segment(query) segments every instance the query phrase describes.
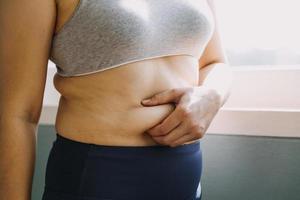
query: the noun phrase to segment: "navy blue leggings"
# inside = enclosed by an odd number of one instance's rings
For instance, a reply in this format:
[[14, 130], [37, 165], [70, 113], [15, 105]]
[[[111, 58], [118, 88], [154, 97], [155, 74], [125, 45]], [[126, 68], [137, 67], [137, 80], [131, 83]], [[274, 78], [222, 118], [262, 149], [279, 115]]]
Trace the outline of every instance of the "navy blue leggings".
[[202, 155], [199, 141], [189, 144], [173, 147], [161, 145], [151, 146], [111, 146], [91, 144], [72, 140], [64, 137], [56, 133], [56, 139], [53, 143], [48, 159], [46, 169], [45, 186], [42, 200], [201, 200], [201, 186], [200, 181], [202, 169]]

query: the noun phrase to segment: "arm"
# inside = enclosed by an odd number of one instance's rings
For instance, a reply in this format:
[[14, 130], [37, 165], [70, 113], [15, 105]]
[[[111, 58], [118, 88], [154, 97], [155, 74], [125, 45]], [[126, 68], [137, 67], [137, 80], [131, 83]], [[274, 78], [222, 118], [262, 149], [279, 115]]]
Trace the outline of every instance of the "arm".
[[37, 127], [41, 111], [47, 70], [48, 58], [55, 19], [55, 0], [29, 0], [25, 1], [17, 0], [1, 0], [0, 3], [0, 104], [0, 198], [7, 200], [30, 200], [35, 160], [35, 151]]
[[214, 4], [212, 0], [207, 0], [212, 10], [214, 16], [215, 22], [215, 30], [210, 41], [209, 42], [202, 56], [199, 61], [199, 86], [205, 86], [212, 89], [220, 95], [221, 99], [221, 106], [223, 106], [226, 101], [229, 97], [232, 84], [233, 73], [230, 68], [222, 45], [218, 28], [216, 17], [216, 13]]

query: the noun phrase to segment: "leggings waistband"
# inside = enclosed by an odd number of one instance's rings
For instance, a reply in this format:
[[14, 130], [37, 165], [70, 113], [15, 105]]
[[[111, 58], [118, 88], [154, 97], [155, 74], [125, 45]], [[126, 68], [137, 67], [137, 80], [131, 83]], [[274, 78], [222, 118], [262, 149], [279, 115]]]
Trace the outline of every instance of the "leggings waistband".
[[140, 146], [117, 146], [107, 145], [88, 143], [77, 141], [67, 138], [63, 136], [58, 133], [56, 133], [56, 139], [55, 143], [59, 145], [64, 145], [69, 146], [75, 148], [81, 148], [90, 147], [90, 152], [91, 154], [95, 153], [99, 154], [100, 153], [111, 154], [115, 153], [119, 155], [120, 153], [125, 154], [133, 154], [137, 155], [138, 154], [142, 155], [149, 154], [161, 153], [168, 154], [174, 154], [191, 153], [196, 152], [200, 150], [200, 140], [195, 141], [195, 142], [178, 146], [174, 147], [171, 147], [166, 145], [162, 145]]

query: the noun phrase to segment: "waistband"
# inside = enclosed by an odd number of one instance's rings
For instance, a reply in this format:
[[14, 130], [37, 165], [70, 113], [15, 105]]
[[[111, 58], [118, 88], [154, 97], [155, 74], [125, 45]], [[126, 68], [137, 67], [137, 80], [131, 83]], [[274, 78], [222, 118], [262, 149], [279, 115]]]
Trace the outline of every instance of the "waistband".
[[117, 146], [107, 145], [88, 143], [77, 141], [67, 138], [63, 136], [58, 133], [56, 133], [56, 139], [55, 143], [58, 145], [68, 146], [68, 148], [76, 148], [80, 149], [88, 147], [90, 148], [90, 154], [97, 153], [95, 154], [103, 153], [107, 155], [108, 154], [112, 154], [116, 153], [117, 154], [139, 154], [144, 155], [148, 153], [153, 154], [157, 154], [155, 153], [162, 154], [172, 154], [191, 153], [200, 151], [200, 140], [198, 140], [192, 143], [181, 145], [175, 147], [171, 147], [166, 145], [162, 145], [140, 146]]

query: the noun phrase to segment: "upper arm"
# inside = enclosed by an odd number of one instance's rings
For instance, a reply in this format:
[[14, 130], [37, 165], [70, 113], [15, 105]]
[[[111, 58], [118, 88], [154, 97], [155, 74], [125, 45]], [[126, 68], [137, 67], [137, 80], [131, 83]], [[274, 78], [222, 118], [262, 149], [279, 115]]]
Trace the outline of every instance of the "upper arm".
[[55, 0], [29, 0], [25, 1], [21, 0], [1, 0], [0, 3], [0, 88], [0, 116], [13, 116], [28, 120], [31, 122], [38, 123], [42, 106], [45, 85], [47, 72], [47, 67], [53, 32], [55, 24], [56, 13]]
[[220, 34], [218, 26], [217, 15], [216, 17], [216, 12], [213, 0], [207, 0], [208, 3], [212, 11], [214, 17], [215, 27], [213, 34], [204, 51], [200, 59], [199, 60], [199, 68], [201, 68], [207, 65], [212, 63], [219, 62], [225, 63], [227, 62], [227, 58], [224, 51], [221, 41]]

